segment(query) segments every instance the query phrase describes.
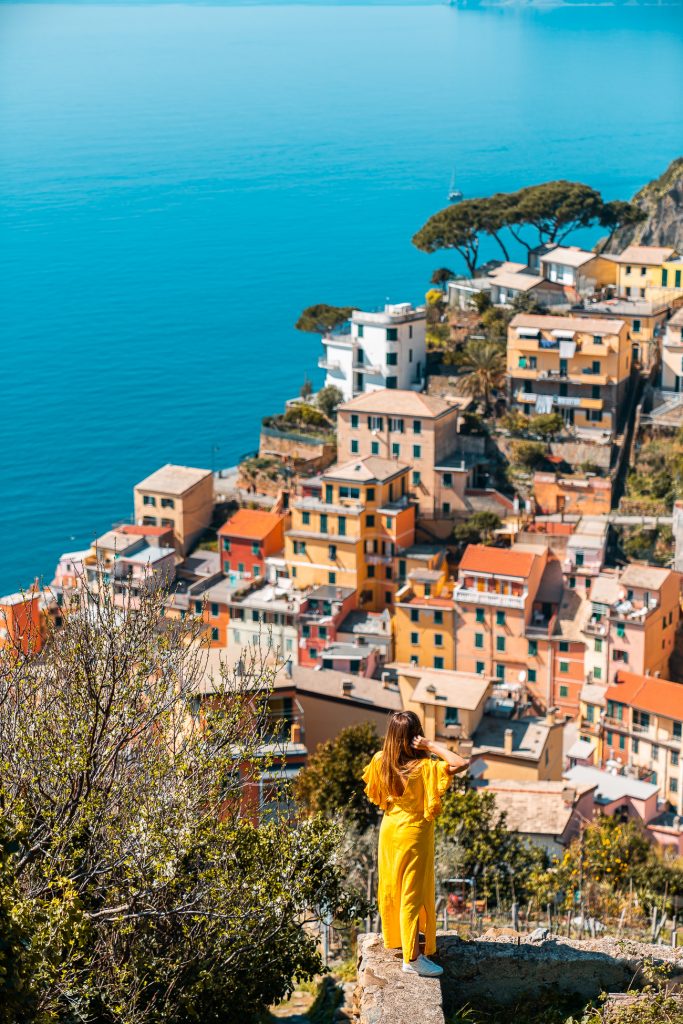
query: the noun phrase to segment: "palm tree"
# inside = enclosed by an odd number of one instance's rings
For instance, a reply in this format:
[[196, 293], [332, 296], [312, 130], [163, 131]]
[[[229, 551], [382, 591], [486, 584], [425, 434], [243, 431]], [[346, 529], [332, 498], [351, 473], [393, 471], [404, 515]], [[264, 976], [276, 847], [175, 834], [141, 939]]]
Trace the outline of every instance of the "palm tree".
[[483, 399], [486, 413], [490, 411], [492, 391], [501, 385], [505, 377], [506, 371], [505, 348], [493, 342], [476, 339], [468, 342], [462, 350], [458, 363], [464, 372], [460, 382], [460, 390], [476, 399]]

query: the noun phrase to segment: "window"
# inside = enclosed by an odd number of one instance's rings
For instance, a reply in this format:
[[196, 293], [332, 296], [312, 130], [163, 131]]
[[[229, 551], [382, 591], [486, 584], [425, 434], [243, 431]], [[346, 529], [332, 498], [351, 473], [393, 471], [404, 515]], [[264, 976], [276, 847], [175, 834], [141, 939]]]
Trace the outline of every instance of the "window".
[[371, 502], [375, 500], [375, 491], [374, 487], [368, 487], [366, 490], [366, 501]]
[[443, 624], [443, 611], [434, 611], [434, 623], [438, 625]]
[[358, 414], [351, 414], [350, 423], [352, 429], [357, 429], [359, 425], [359, 418]]
[[421, 420], [413, 420], [413, 434], [422, 434], [422, 427]]
[[591, 372], [594, 374], [599, 374], [601, 370], [601, 364], [599, 360], [592, 362]]
[[670, 781], [670, 790], [673, 794], [678, 792], [678, 780], [675, 778], [671, 778]]
[[174, 523], [175, 522], [171, 519], [165, 518], [162, 517], [160, 521], [162, 527], [173, 527]]
[[366, 527], [370, 528], [375, 526], [375, 518], [374, 514], [368, 514], [366, 517]]
[[429, 584], [425, 584], [424, 589], [425, 597], [428, 597], [427, 598], [431, 596], [431, 585]]
[[392, 456], [397, 459], [401, 458], [400, 457], [400, 443], [392, 443]]
[[565, 685], [560, 685], [559, 692], [560, 698], [568, 698], [569, 694], [569, 688]]
[[310, 629], [311, 629], [310, 625], [307, 624], [302, 626], [302, 635], [305, 639], [306, 638], [310, 637]]
[[156, 517], [145, 515], [143, 518], [143, 525], [147, 525], [156, 526], [157, 524]]
[[419, 645], [419, 633], [417, 632], [411, 632], [410, 636], [411, 642], [411, 644], [415, 646]]
[[399, 578], [404, 579], [406, 575], [406, 571], [407, 567], [406, 562], [404, 559], [399, 560], [398, 568]]
[[634, 709], [633, 718], [634, 725], [639, 726], [641, 729], [646, 730], [650, 728], [650, 717], [649, 713], [644, 712]]
[[626, 275], [630, 275], [632, 271], [632, 267], [629, 265], [627, 265], [625, 269], [625, 273]]
[[328, 583], [332, 585], [336, 584], [336, 572], [332, 571], [331, 571], [329, 572], [328, 573]]
[[602, 651], [603, 645], [603, 641], [600, 639], [596, 639], [595, 642], [595, 652], [597, 653], [601, 653]]
[[535, 669], [528, 669], [528, 681], [531, 683], [535, 683], [537, 680], [537, 673]]
[[633, 738], [631, 741], [632, 750], [633, 754], [638, 754], [639, 752], [639, 741], [637, 738]]
[[368, 418], [368, 426], [370, 430], [382, 431], [383, 427], [383, 417], [370, 415]]
[[442, 505], [442, 511], [443, 515], [449, 515], [451, 511], [451, 507], [449, 502], [443, 502]]
[[413, 486], [416, 486], [420, 484], [420, 472], [418, 471], [413, 471], [412, 474], [412, 482]]
[[496, 670], [495, 672], [497, 680], [504, 681], [505, 677], [505, 665], [496, 665]]
[[212, 639], [212, 641], [218, 641], [219, 639], [219, 629], [214, 627], [211, 631]]
[[290, 572], [291, 575], [294, 579], [297, 575], [297, 570], [295, 566], [291, 567]]
[[452, 487], [452, 473], [444, 473], [442, 478], [442, 482], [444, 487]]
[[674, 751], [675, 752], [671, 752], [671, 765], [676, 768], [679, 764], [679, 755], [678, 753]]
[[444, 669], [444, 658], [436, 655], [433, 660], [434, 662], [433, 668], [437, 669]]
[[419, 609], [410, 609], [410, 620], [413, 624], [419, 622]]
[[201, 614], [202, 610], [202, 602], [200, 601], [195, 601], [194, 604], [195, 614]]
[[560, 672], [563, 673], [568, 673], [569, 671], [569, 663], [565, 661], [560, 661], [559, 668]]
[[641, 322], [638, 318], [633, 320], [632, 331], [635, 333], [639, 333], [641, 330]]
[[485, 668], [484, 663], [485, 662], [477, 661], [475, 665], [475, 670], [476, 674], [483, 674]]
[[559, 644], [559, 651], [565, 653], [569, 652], [569, 642], [565, 641], [560, 641]]
[[293, 545], [293, 551], [295, 555], [302, 554], [306, 554], [306, 542], [294, 540]]
[[391, 517], [386, 517], [385, 521], [385, 525], [388, 530], [392, 530], [393, 526], [393, 521]]
[[258, 622], [262, 621], [262, 619], [260, 613], [256, 610], [252, 610], [252, 621], [254, 622]]
[[617, 636], [621, 638], [624, 638], [625, 634], [625, 625], [622, 623], [618, 623], [616, 633], [617, 631]]
[[593, 338], [593, 343], [596, 345], [602, 345], [603, 341], [603, 340], [602, 336], [594, 335]]
[[223, 570], [225, 574], [229, 574], [231, 569], [229, 561], [224, 561], [223, 566]]
[[386, 341], [398, 341], [398, 328], [386, 328]]
[[359, 443], [357, 439], [352, 439], [350, 445], [350, 449], [352, 454], [359, 454]]
[[476, 623], [484, 623], [485, 619], [485, 612], [483, 608], [478, 607], [476, 610]]
[[388, 389], [397, 389], [398, 381], [397, 377], [391, 377], [387, 376], [385, 379], [386, 387]]
[[459, 724], [459, 712], [458, 708], [446, 707], [445, 712], [444, 722], [446, 726], [453, 726]]
[[505, 613], [502, 611], [496, 611], [496, 625], [503, 626], [505, 625]]
[[658, 760], [660, 751], [659, 750], [659, 746], [655, 744], [652, 744], [651, 749], [651, 758], [654, 760]]
[[440, 633], [436, 633], [434, 636], [434, 643], [436, 647], [443, 647], [443, 635]]
[[569, 586], [573, 590], [576, 586], [576, 577], [572, 576], [570, 576], [568, 580]]
[[224, 538], [223, 541], [223, 547], [224, 551], [229, 552], [230, 552], [231, 549], [230, 545], [231, 543], [229, 538]]
[[219, 607], [218, 603], [212, 601], [211, 606], [211, 616], [214, 617], [218, 617], [219, 613]]
[[338, 533], [341, 537], [346, 535], [346, 521], [345, 517], [338, 517], [338, 523], [337, 521], [338, 529]]
[[148, 506], [156, 506], [156, 498], [152, 496], [148, 495], [143, 495], [143, 505]]
[[661, 281], [662, 287], [666, 287], [668, 283], [668, 268], [662, 268], [661, 277]]
[[305, 510], [302, 514], [302, 521], [303, 525], [310, 525], [310, 512], [306, 511]]
[[505, 652], [505, 636], [496, 636], [496, 650], [500, 652]]
[[479, 633], [474, 633], [474, 646], [479, 649], [483, 649], [484, 643], [483, 644], [484, 638], [483, 634]]
[[367, 574], [369, 578], [374, 578], [375, 576], [375, 566], [373, 565], [368, 565], [367, 568]]
[[589, 723], [593, 723], [595, 720], [595, 706], [589, 703], [586, 707], [586, 719]]
[[528, 640], [528, 652], [529, 656], [536, 656], [538, 652], [538, 642], [535, 640]]
[[595, 680], [601, 680], [602, 678], [602, 668], [600, 667], [595, 667], [593, 671], [593, 676]]
[[251, 549], [252, 555], [256, 556], [260, 556], [260, 544], [257, 542], [252, 542]]
[[396, 366], [398, 363], [398, 352], [388, 352], [386, 358], [386, 362], [387, 366]]
[[613, 652], [613, 657], [614, 661], [618, 661], [624, 664], [628, 664], [628, 654], [626, 651], [616, 650], [616, 648]]
[[419, 445], [413, 445], [413, 458], [421, 458], [421, 446]]
[[331, 561], [335, 561], [337, 558], [337, 549], [336, 545], [329, 545], [328, 550], [328, 556]]
[[373, 441], [372, 443], [371, 441], [371, 454], [374, 455], [379, 455], [379, 444], [377, 441]]
[[389, 417], [389, 428], [390, 432], [404, 433], [404, 420], [401, 418], [397, 418]]
[[682, 739], [683, 727], [683, 723], [674, 720], [673, 725], [673, 737], [678, 739]]

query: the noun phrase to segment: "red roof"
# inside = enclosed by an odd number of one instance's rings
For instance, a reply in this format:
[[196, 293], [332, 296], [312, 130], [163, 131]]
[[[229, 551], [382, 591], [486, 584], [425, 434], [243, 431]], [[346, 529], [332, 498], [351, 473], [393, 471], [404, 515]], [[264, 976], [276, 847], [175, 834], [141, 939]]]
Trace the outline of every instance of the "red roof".
[[282, 522], [282, 517], [275, 513], [259, 510], [240, 509], [217, 531], [219, 536], [256, 541], [261, 541], [268, 537]]
[[146, 525], [124, 524], [116, 529], [123, 533], [145, 536], [161, 536], [173, 532], [172, 527], [166, 527]]
[[632, 706], [640, 710], [665, 717], [683, 721], [683, 684], [678, 683], [653, 676], [645, 676], [619, 671], [616, 683], [607, 688], [605, 696], [609, 700]]
[[499, 548], [482, 545], [468, 545], [458, 568], [462, 571], [470, 571], [478, 573], [496, 574], [509, 577], [528, 578], [537, 556], [533, 552], [520, 551], [504, 548]]

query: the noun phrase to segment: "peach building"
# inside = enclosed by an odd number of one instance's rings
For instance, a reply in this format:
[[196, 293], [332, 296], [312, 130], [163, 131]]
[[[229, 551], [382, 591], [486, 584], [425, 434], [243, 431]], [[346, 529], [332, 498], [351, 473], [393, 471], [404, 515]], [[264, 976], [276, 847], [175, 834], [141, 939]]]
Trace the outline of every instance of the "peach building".
[[524, 685], [540, 707], [551, 706], [553, 695], [552, 662], [550, 643], [555, 627], [561, 592], [561, 569], [554, 559], [548, 572], [549, 553], [546, 547], [520, 545], [507, 549], [469, 544], [460, 563], [454, 588], [456, 643], [456, 671], [493, 677], [499, 683]]
[[378, 456], [411, 466], [409, 485], [421, 516], [441, 518], [466, 509], [465, 490], [473, 481], [476, 458], [458, 450], [458, 430], [461, 414], [472, 402], [466, 398], [448, 400], [411, 391], [380, 390], [360, 395], [339, 407], [337, 416], [338, 458], [342, 462], [358, 457]]
[[394, 563], [399, 551], [414, 544], [415, 508], [409, 497], [409, 467], [376, 455], [333, 466], [324, 472], [318, 482], [307, 482], [303, 495], [293, 501], [291, 528], [285, 531], [285, 560], [293, 585], [300, 590], [328, 585], [359, 591], [359, 606], [367, 610], [382, 611], [385, 607], [393, 605], [396, 586]]
[[551, 515], [557, 513], [588, 515], [605, 515], [611, 510], [612, 500], [612, 483], [610, 479], [597, 476], [567, 475], [549, 472], [535, 472], [533, 480], [533, 497], [537, 512], [544, 515]]
[[208, 470], [167, 464], [136, 485], [134, 489], [134, 511], [136, 524], [172, 528], [174, 536], [175, 546], [180, 554], [185, 555], [190, 551], [210, 524], [213, 513], [213, 474]]
[[434, 568], [418, 567], [409, 572], [407, 581], [397, 593], [393, 620], [396, 661], [428, 668], [455, 670], [455, 604], [452, 597], [452, 584], [448, 579], [447, 564], [444, 558]]

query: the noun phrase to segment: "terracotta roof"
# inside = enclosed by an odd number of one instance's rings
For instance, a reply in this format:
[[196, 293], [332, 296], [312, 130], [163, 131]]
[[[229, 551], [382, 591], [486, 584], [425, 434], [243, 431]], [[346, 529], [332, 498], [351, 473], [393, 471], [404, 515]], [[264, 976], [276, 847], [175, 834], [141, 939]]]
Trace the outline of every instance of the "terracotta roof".
[[471, 404], [471, 399], [465, 402], [461, 399], [451, 402], [438, 397], [407, 390], [380, 389], [376, 391], [362, 394], [338, 407], [340, 411], [363, 412], [371, 414], [384, 414], [394, 416], [406, 415], [428, 419], [438, 417], [449, 412], [457, 412], [462, 405]]
[[415, 690], [410, 698], [412, 702], [445, 707], [449, 706], [465, 710], [476, 710], [488, 695], [491, 685], [490, 678], [477, 674], [447, 670], [425, 669], [403, 663], [394, 662], [384, 666], [395, 670], [399, 676], [403, 676], [416, 681]]
[[678, 683], [652, 676], [644, 676], [619, 671], [616, 684], [608, 687], [605, 695], [607, 699], [629, 705], [640, 710], [665, 717], [683, 721], [683, 684]]
[[675, 252], [674, 248], [666, 247], [646, 246], [630, 245], [619, 254], [601, 254], [605, 258], [623, 264], [651, 265], [656, 266], [670, 259]]
[[534, 560], [538, 557], [535, 553], [528, 551], [522, 551], [471, 544], [466, 548], [459, 566], [459, 570], [495, 574], [512, 577], [528, 578], [534, 564]]
[[[513, 832], [561, 837], [572, 819], [576, 800], [595, 787], [589, 783], [583, 783], [571, 788], [565, 781], [534, 781], [494, 780], [478, 791], [491, 793], [495, 799], [497, 810], [506, 813], [506, 828]], [[565, 798], [573, 788], [572, 798], [565, 802]]]
[[275, 513], [259, 510], [240, 509], [217, 531], [218, 535], [257, 541], [263, 540], [271, 534], [282, 521], [281, 517]]

